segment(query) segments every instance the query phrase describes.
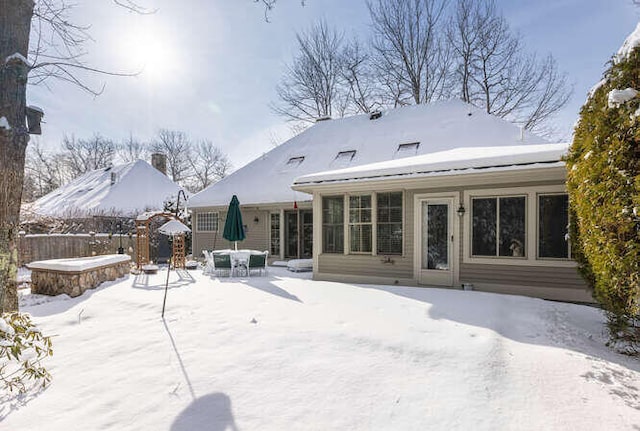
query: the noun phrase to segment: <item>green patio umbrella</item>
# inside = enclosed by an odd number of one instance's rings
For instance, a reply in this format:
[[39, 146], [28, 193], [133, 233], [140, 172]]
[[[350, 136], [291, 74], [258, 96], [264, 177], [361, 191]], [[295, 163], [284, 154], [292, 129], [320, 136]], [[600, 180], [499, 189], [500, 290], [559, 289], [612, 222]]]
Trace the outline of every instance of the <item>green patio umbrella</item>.
[[237, 241], [241, 241], [245, 239], [246, 236], [244, 230], [241, 211], [239, 206], [240, 204], [236, 195], [233, 195], [232, 199], [229, 205], [223, 233], [223, 238], [234, 242], [235, 248], [237, 251]]

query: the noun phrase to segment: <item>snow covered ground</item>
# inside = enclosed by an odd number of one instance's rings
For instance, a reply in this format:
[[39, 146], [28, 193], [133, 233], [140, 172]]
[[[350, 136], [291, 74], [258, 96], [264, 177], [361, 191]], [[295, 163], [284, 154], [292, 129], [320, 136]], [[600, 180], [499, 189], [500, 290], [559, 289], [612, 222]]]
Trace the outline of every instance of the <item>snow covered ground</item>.
[[351, 430], [640, 430], [640, 362], [614, 353], [604, 348], [603, 317], [596, 308], [519, 297], [455, 290], [356, 285], [311, 281], [309, 273], [293, 274], [282, 268], [271, 268], [268, 276], [245, 279], [213, 279], [197, 271], [172, 272], [164, 322], [160, 317], [166, 273], [128, 277], [88, 292], [77, 298], [22, 295], [22, 310], [30, 312], [46, 334], [54, 336], [54, 357], [47, 360], [54, 379], [49, 387], [20, 399], [4, 394], [0, 402], [0, 430]]

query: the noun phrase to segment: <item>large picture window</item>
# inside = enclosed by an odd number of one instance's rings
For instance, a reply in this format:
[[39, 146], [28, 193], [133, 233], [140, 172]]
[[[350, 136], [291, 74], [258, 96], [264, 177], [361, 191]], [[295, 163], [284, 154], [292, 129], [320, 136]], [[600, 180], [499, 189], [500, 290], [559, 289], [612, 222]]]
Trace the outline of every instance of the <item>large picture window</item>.
[[214, 212], [205, 212], [203, 213], [197, 213], [196, 220], [196, 229], [201, 232], [208, 231], [218, 231], [218, 213]]
[[520, 257], [526, 257], [526, 197], [522, 196], [502, 197], [472, 198], [472, 255], [479, 256]]
[[353, 253], [372, 253], [372, 204], [371, 195], [349, 196], [349, 231], [350, 251]]
[[270, 213], [270, 254], [273, 256], [280, 256], [280, 214], [276, 213]]
[[557, 194], [553, 195], [538, 195], [538, 258], [569, 258], [568, 225], [569, 221], [568, 210], [568, 196], [565, 194]]
[[343, 196], [335, 196], [331, 197], [323, 197], [322, 202], [322, 219], [323, 253], [344, 253], [344, 200]]
[[377, 193], [377, 231], [376, 235], [377, 245], [377, 254], [389, 254], [398, 255], [402, 254], [403, 238], [402, 220], [403, 210], [403, 199], [401, 191], [391, 193]]

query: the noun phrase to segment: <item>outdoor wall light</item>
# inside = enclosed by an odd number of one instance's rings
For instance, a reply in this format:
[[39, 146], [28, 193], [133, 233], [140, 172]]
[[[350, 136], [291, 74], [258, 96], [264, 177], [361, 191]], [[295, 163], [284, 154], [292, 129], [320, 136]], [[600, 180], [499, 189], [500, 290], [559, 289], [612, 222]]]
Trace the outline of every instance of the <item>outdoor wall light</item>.
[[466, 211], [465, 208], [462, 203], [461, 203], [458, 209], [457, 208], [457, 213], [459, 217], [463, 217]]
[[257, 216], [255, 216], [254, 220], [253, 220], [255, 224], [258, 224], [259, 222], [259, 217]]

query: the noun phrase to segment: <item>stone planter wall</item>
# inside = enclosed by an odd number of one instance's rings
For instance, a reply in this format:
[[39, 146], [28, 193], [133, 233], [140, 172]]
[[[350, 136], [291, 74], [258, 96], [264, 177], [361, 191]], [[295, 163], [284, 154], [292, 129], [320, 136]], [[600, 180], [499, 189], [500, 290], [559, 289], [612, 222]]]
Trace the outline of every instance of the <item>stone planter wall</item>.
[[31, 278], [31, 289], [32, 293], [49, 295], [54, 296], [64, 293], [72, 297], [79, 296], [87, 290], [94, 288], [106, 281], [116, 280], [128, 274], [130, 270], [130, 262], [126, 261], [89, 269], [82, 271], [64, 271], [48, 269], [32, 269]]

